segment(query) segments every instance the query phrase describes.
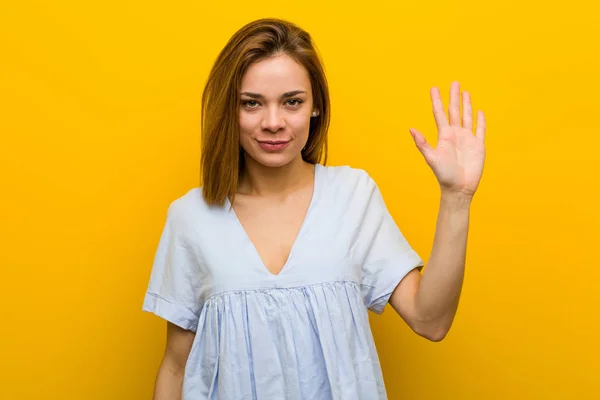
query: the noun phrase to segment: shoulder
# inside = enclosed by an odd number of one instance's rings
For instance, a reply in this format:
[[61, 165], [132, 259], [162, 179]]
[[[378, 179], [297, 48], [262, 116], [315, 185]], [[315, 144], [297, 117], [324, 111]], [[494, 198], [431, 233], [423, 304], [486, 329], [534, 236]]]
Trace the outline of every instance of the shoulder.
[[181, 227], [191, 224], [195, 224], [199, 222], [204, 222], [212, 216], [222, 211], [223, 207], [216, 207], [207, 205], [202, 194], [202, 187], [196, 187], [189, 190], [179, 197], [172, 200], [167, 209], [167, 217], [168, 221]]
[[200, 187], [196, 187], [189, 190], [181, 196], [176, 198], [172, 200], [168, 207], [168, 215], [171, 217], [180, 217], [186, 215], [190, 211], [195, 211], [199, 207], [203, 206], [202, 192]]
[[341, 166], [322, 166], [325, 184], [330, 188], [333, 188], [335, 192], [343, 196], [359, 196], [361, 195], [370, 196], [377, 187], [376, 183], [369, 173], [363, 169], [345, 165]]

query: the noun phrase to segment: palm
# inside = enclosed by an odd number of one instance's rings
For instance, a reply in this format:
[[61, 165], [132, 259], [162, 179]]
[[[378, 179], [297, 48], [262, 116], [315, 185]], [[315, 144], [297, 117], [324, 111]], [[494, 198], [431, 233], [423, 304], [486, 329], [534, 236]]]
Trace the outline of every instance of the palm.
[[485, 156], [484, 138], [485, 134], [485, 119], [482, 111], [478, 112], [477, 128], [476, 135], [472, 133], [473, 123], [470, 94], [464, 92], [462, 98], [463, 99], [462, 122], [459, 102], [460, 88], [459, 83], [453, 82], [450, 93], [449, 120], [446, 116], [438, 88], [432, 88], [431, 95], [434, 116], [438, 130], [438, 140], [435, 149], [429, 145], [422, 134], [416, 130], [411, 129], [411, 133], [418, 148], [433, 171], [442, 189], [460, 192], [469, 195], [473, 195], [477, 189], [482, 175]]

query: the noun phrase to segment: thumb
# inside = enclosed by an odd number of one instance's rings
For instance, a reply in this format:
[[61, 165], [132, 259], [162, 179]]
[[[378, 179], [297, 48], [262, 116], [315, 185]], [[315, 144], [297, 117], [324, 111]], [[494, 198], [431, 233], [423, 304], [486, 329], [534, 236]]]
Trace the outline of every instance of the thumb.
[[434, 158], [433, 156], [434, 150], [425, 139], [424, 135], [414, 128], [410, 128], [409, 130], [417, 148], [422, 154], [428, 163]]

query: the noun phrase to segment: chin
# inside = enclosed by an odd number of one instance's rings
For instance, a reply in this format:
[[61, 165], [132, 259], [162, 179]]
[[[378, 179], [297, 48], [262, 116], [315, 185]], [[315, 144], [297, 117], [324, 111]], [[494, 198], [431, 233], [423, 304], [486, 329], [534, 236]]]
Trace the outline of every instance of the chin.
[[260, 154], [246, 154], [249, 156], [257, 163], [270, 168], [275, 168], [282, 167], [288, 164], [298, 157], [301, 157], [301, 154], [293, 155], [282, 153], [262, 153]]

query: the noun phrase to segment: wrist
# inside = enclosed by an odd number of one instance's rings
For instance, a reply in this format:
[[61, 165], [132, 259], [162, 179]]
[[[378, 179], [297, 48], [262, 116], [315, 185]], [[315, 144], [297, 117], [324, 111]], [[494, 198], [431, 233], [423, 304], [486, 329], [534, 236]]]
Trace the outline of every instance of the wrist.
[[449, 206], [456, 209], [469, 209], [473, 199], [473, 195], [466, 193], [458, 191], [446, 189], [442, 189], [441, 194], [441, 203], [444, 205]]

